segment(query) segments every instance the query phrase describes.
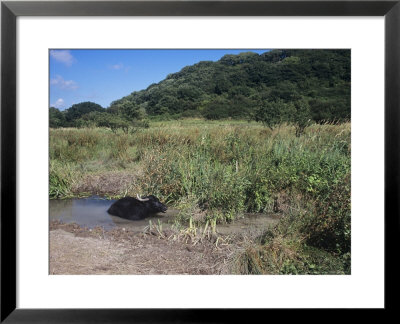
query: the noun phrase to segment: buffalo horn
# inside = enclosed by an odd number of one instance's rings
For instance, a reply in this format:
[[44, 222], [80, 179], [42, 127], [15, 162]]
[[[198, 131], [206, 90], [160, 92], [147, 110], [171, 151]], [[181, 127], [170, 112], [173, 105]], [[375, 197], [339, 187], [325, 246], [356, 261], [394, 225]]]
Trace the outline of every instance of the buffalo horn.
[[148, 198], [144, 198], [146, 199], [140, 198], [140, 197], [137, 193], [137, 199], [140, 201], [147, 201], [150, 199]]

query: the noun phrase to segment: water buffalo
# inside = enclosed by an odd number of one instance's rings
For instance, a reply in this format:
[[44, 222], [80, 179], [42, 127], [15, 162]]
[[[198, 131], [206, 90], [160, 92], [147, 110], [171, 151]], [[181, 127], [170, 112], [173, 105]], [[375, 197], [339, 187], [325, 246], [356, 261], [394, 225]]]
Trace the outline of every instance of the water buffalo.
[[152, 214], [160, 212], [166, 213], [167, 208], [164, 204], [160, 202], [158, 198], [152, 195], [146, 196], [141, 198], [137, 194], [137, 198], [127, 197], [118, 200], [111, 205], [107, 212], [112, 215], [132, 220], [136, 220], [143, 219]]

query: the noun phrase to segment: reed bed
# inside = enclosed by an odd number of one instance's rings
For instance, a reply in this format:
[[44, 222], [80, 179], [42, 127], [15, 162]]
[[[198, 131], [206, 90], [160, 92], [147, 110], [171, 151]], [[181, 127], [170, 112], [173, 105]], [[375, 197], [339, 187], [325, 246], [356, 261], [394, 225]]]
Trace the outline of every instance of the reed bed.
[[[350, 213], [351, 123], [336, 125], [310, 125], [303, 136], [296, 137], [294, 126], [284, 125], [272, 130], [254, 122], [238, 121], [218, 121], [210, 122], [197, 119], [183, 120], [151, 123], [149, 128], [139, 130], [133, 134], [116, 133], [104, 128], [50, 129], [50, 198], [58, 198], [99, 195], [115, 198], [127, 195], [154, 194], [169, 205], [181, 209], [179, 220], [183, 222], [193, 221], [198, 224], [208, 224], [212, 221], [219, 222], [228, 222], [245, 212], [271, 212], [296, 215], [296, 222], [286, 222], [286, 234], [276, 228], [267, 248], [287, 255], [286, 246], [299, 246], [300, 242], [342, 255], [350, 252]], [[258, 267], [257, 258], [262, 258], [259, 252], [253, 250], [246, 252], [252, 261], [241, 270], [264, 273], [272, 270]], [[295, 234], [294, 245], [285, 240], [283, 245], [279, 246], [279, 237], [288, 237], [289, 230]], [[279, 271], [284, 272], [291, 268], [282, 264]]]

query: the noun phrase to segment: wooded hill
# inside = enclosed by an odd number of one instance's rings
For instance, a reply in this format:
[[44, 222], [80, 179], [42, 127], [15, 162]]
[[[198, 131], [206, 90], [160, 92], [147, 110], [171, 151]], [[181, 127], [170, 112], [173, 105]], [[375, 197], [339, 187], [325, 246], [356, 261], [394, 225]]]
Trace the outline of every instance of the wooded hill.
[[[121, 120], [132, 121], [153, 116], [160, 118], [203, 117], [209, 119], [218, 119], [229, 118], [259, 120], [271, 127], [282, 122], [292, 122], [298, 114], [316, 122], [338, 122], [350, 119], [351, 77], [350, 50], [273, 50], [260, 55], [252, 52], [242, 53], [238, 55], [225, 55], [218, 62], [202, 61], [194, 65], [185, 67], [179, 72], [170, 74], [161, 82], [150, 85], [147, 89], [134, 92], [112, 103], [103, 113], [98, 107], [89, 113], [81, 114], [78, 118], [67, 121], [67, 125], [74, 126], [80, 119], [79, 123], [96, 122], [103, 114], [110, 113]], [[68, 112], [72, 107], [64, 112], [65, 115], [72, 115]], [[58, 113], [53, 110], [53, 115]]]

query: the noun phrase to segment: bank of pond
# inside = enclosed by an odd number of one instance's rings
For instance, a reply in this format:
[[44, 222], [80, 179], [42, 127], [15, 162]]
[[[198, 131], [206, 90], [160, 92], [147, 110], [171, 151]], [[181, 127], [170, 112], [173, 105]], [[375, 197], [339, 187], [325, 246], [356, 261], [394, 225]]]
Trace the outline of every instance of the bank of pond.
[[[153, 214], [143, 219], [137, 220], [131, 220], [112, 215], [107, 212], [108, 208], [117, 200], [111, 200], [95, 196], [85, 198], [63, 199], [55, 199], [49, 200], [49, 221], [58, 221], [64, 223], [74, 223], [82, 227], [89, 228], [101, 227], [105, 230], [117, 228], [125, 228], [135, 232], [143, 232], [149, 225], [153, 224], [168, 229], [186, 226], [191, 224], [182, 224], [177, 221], [177, 217], [179, 217], [180, 210], [172, 208], [168, 208], [167, 212]], [[242, 232], [258, 230], [261, 231], [269, 226], [277, 223], [279, 219], [279, 215], [259, 213], [245, 213], [240, 218], [228, 223], [219, 224], [216, 228], [216, 233], [227, 234], [236, 234]]]

